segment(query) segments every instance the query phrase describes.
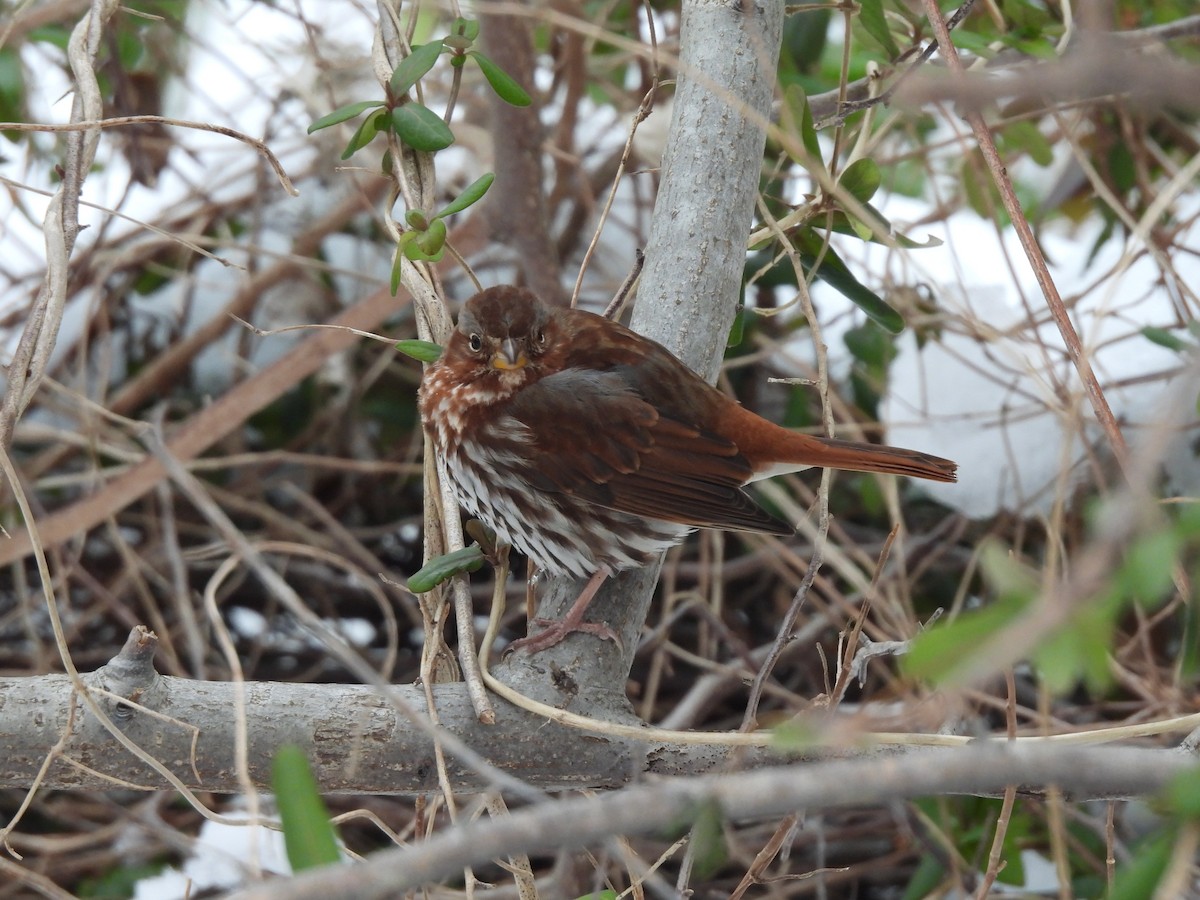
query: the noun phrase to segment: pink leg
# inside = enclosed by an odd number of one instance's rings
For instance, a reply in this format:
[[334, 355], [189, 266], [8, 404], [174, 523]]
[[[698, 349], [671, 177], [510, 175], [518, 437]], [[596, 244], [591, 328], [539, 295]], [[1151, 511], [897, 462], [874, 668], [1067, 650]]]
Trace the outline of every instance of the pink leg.
[[571, 633], [581, 632], [591, 634], [601, 639], [609, 639], [620, 645], [619, 637], [608, 626], [598, 623], [583, 622], [583, 616], [595, 595], [607, 576], [606, 572], [601, 571], [593, 575], [565, 615], [561, 620], [534, 619], [532, 625], [544, 626], [543, 630], [512, 642], [508, 650], [524, 649], [532, 654], [546, 649], [559, 643]]

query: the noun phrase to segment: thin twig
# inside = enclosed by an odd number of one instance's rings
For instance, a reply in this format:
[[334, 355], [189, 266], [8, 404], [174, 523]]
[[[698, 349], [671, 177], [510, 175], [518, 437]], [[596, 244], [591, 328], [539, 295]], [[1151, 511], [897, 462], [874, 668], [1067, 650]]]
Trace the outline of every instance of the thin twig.
[[153, 115], [134, 115], [62, 124], [26, 123], [0, 123], [0, 132], [9, 130], [37, 132], [76, 132], [144, 124], [158, 124], [216, 133], [253, 146], [264, 156], [274, 171], [282, 187], [293, 197], [300, 195], [279, 160], [264, 142], [229, 127], [214, 124]]
[[[1079, 375], [1096, 417], [1104, 431], [1114, 455], [1123, 469], [1128, 467], [1129, 457], [1127, 443], [1097, 378], [1049, 269], [1036, 237], [1022, 208], [1003, 160], [982, 115], [976, 111], [967, 111], [966, 117], [982, 153], [1030, 265], [1046, 300], [1048, 308], [1063, 339], [1069, 357]], [[941, 13], [936, 0], [923, 0], [923, 5], [937, 36], [951, 71], [960, 76], [966, 72], [951, 41], [948, 24]]]

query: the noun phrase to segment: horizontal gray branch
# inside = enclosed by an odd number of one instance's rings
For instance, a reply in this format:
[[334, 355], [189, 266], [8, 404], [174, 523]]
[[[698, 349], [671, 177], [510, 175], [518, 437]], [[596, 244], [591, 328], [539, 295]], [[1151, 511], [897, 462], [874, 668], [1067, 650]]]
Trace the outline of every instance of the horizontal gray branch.
[[[234, 754], [239, 709], [247, 723], [249, 779], [258, 786], [269, 789], [271, 760], [281, 744], [296, 744], [306, 752], [323, 792], [415, 794], [439, 791], [432, 731], [457, 738], [500, 771], [545, 790], [615, 787], [647, 773], [671, 775], [707, 772], [731, 764], [731, 748], [675, 746], [597, 734], [555, 724], [496, 698], [497, 723], [489, 726], [478, 722], [463, 683], [436, 684], [433, 688], [439, 729], [430, 726], [424, 687], [397, 684], [390, 695], [363, 685], [211, 682], [159, 675], [153, 668], [154, 636], [137, 628], [123, 652], [110, 663], [83, 678], [87, 686], [109, 692], [94, 695], [121, 732], [191, 788], [219, 792], [241, 792]], [[66, 674], [0, 679], [0, 787], [29, 788], [48, 757], [55, 756], [41, 785], [54, 789], [104, 789], [122, 785], [157, 790], [169, 787], [163, 776], [123, 747], [81, 701]], [[550, 676], [524, 660], [499, 670], [519, 692], [590, 715], [636, 722], [632, 715], [616, 707], [614, 696], [572, 687], [566, 695], [549, 693]], [[457, 791], [478, 791], [493, 785], [447, 751], [449, 783]], [[739, 765], [761, 765], [780, 756], [741, 749]]]
[[364, 900], [397, 896], [402, 890], [460, 875], [463, 868], [514, 854], [569, 849], [595, 844], [612, 835], [645, 835], [682, 832], [700, 815], [712, 812], [729, 821], [777, 817], [802, 810], [813, 813], [826, 809], [953, 793], [996, 793], [1013, 784], [1039, 790], [1053, 785], [1071, 796], [1141, 796], [1163, 788], [1171, 778], [1195, 766], [1191, 755], [1177, 751], [1125, 748], [1080, 748], [1058, 744], [1020, 745], [983, 742], [959, 749], [916, 751], [901, 758], [816, 763], [802, 766], [773, 767], [754, 772], [665, 781], [632, 787], [606, 795], [536, 804], [505, 817], [462, 824], [421, 842], [376, 854], [362, 865], [311, 871], [289, 880], [238, 893], [235, 900]]

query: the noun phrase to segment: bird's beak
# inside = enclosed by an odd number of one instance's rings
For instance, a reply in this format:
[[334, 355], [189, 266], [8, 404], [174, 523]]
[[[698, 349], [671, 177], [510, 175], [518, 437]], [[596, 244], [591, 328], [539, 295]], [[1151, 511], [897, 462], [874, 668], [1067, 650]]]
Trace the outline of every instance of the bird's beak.
[[517, 341], [510, 338], [503, 341], [498, 352], [493, 355], [491, 362], [493, 368], [503, 371], [513, 371], [521, 369], [528, 363], [528, 359], [524, 351], [520, 347]]

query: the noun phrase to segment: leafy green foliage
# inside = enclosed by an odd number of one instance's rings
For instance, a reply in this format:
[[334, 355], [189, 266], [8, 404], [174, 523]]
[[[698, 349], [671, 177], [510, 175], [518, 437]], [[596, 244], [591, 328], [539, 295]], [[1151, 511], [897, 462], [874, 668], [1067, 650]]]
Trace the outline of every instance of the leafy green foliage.
[[486, 173], [470, 185], [456, 198], [430, 218], [418, 210], [410, 210], [405, 217], [409, 228], [401, 236], [393, 264], [391, 285], [393, 294], [398, 290], [401, 260], [437, 262], [444, 256], [447, 228], [444, 219], [471, 206], [483, 197], [494, 181], [494, 173]]
[[452, 24], [450, 34], [424, 44], [414, 45], [411, 52], [394, 69], [387, 85], [387, 97], [379, 100], [365, 100], [346, 105], [314, 121], [307, 130], [310, 134], [357, 117], [369, 109], [382, 108], [381, 112], [373, 114], [358, 128], [343, 152], [342, 159], [348, 159], [372, 141], [378, 133], [392, 132], [401, 142], [417, 151], [433, 153], [454, 143], [454, 135], [448, 124], [449, 110], [443, 118], [408, 94], [433, 68], [444, 51], [449, 51], [451, 65], [458, 71], [468, 58], [474, 60], [495, 92], [507, 102], [520, 106], [529, 105], [532, 98], [506, 73], [472, 45], [479, 32], [478, 23], [458, 17]]
[[[966, 797], [917, 798], [912, 805], [920, 815], [935, 825], [940, 833], [953, 841], [955, 849], [964, 860], [985, 860], [990, 852], [1002, 802], [999, 798]], [[1003, 884], [1020, 885], [1025, 882], [1025, 871], [1020, 854], [1021, 848], [1040, 827], [1038, 820], [1016, 807], [1010, 818], [1002, 841], [1001, 858], [1004, 862], [997, 879]], [[906, 889], [904, 896], [915, 900], [935, 894], [935, 888], [946, 876], [942, 858], [930, 853], [922, 856], [921, 863]]]
[[318, 785], [302, 749], [291, 744], [280, 747], [275, 756], [272, 768], [272, 786], [280, 814], [289, 863], [295, 872], [339, 862], [341, 857], [335, 832], [326, 807], [321, 798]]
[[[882, 184], [883, 172], [874, 160], [864, 157], [854, 161], [841, 172], [837, 182], [837, 190], [824, 193], [812, 203], [801, 221], [790, 225], [788, 234], [805, 270], [831, 286], [865, 312], [868, 317], [889, 332], [898, 333], [904, 328], [903, 318], [880, 295], [861, 283], [831, 245], [831, 233], [848, 234], [860, 240], [898, 245], [910, 249], [939, 245], [934, 238], [922, 245], [898, 234], [889, 221], [868, 203]], [[809, 102], [802, 88], [793, 84], [786, 89], [780, 124], [784, 131], [799, 138], [799, 145], [792, 143], [783, 148], [793, 162], [810, 171], [818, 182], [828, 178], [828, 167], [824, 161]]]
[[[1076, 603], [1067, 622], [1047, 634], [1038, 635], [1028, 652], [1043, 683], [1055, 694], [1066, 694], [1082, 681], [1095, 695], [1107, 691], [1111, 684], [1109, 657], [1121, 616], [1134, 605], [1148, 611], [1157, 608], [1172, 591], [1175, 570], [1188, 550], [1200, 545], [1200, 507], [1185, 505], [1172, 511], [1164, 521], [1132, 537], [1105, 584], [1091, 597]], [[964, 612], [951, 622], [937, 624], [915, 640], [910, 653], [902, 660], [906, 673], [939, 684], [953, 683], [987, 643], [996, 639], [999, 632], [1019, 621], [1032, 606], [1041, 586], [1035, 573], [1023, 566], [996, 544], [983, 547], [980, 567], [994, 597], [981, 609]], [[1193, 645], [1183, 648], [1185, 657], [1195, 652]]]
[[1036, 576], [1009, 556], [1006, 551], [995, 543], [988, 543], [981, 552], [981, 567], [995, 598], [981, 609], [964, 612], [952, 621], [936, 624], [915, 639], [909, 653], [902, 658], [902, 668], [908, 675], [939, 684], [953, 683], [979, 652], [979, 648], [991, 637], [1018, 619], [1032, 603], [1037, 586]]

